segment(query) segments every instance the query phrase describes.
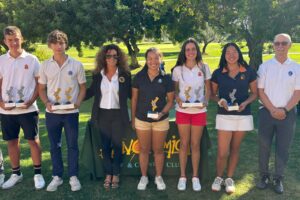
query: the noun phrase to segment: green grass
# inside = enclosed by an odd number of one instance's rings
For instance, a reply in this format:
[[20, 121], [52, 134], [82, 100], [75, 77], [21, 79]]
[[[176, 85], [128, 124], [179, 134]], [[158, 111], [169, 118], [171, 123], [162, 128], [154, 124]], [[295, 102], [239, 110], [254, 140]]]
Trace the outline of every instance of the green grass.
[[[216, 103], [210, 103], [208, 115], [208, 128], [212, 142], [212, 146], [209, 152], [209, 163], [210, 167], [209, 176], [209, 181], [202, 183], [203, 190], [197, 193], [192, 191], [190, 179], [188, 183], [188, 189], [184, 192], [180, 192], [176, 189], [178, 177], [171, 176], [164, 179], [167, 185], [167, 190], [163, 192], [158, 192], [155, 187], [152, 178], [147, 190], [142, 192], [136, 190], [139, 177], [133, 176], [125, 176], [121, 177], [122, 183], [120, 189], [116, 190], [105, 191], [102, 186], [103, 180], [90, 180], [89, 174], [81, 167], [79, 177], [83, 186], [81, 191], [74, 193], [70, 191], [66, 172], [64, 178], [64, 183], [57, 192], [49, 193], [44, 190], [40, 191], [34, 191], [33, 182], [32, 178], [33, 174], [32, 163], [28, 146], [21, 133], [21, 163], [24, 180], [14, 188], [6, 191], [0, 189], [0, 199], [29, 199], [33, 200], [38, 199], [137, 199], [221, 199], [300, 199], [300, 175], [299, 171], [300, 161], [299, 157], [300, 135], [299, 136], [300, 129], [298, 126], [290, 151], [290, 156], [287, 168], [285, 173], [286, 177], [284, 181], [285, 191], [283, 195], [277, 195], [271, 189], [260, 191], [255, 188], [255, 181], [257, 177], [258, 160], [257, 143], [257, 130], [250, 132], [246, 137], [242, 144], [239, 164], [235, 174], [235, 178], [237, 189], [236, 194], [228, 195], [223, 192], [215, 193], [211, 192], [210, 187], [214, 177], [217, 146], [216, 130], [214, 129], [215, 123]], [[49, 143], [45, 129], [44, 110], [44, 106], [39, 103], [40, 112], [40, 135], [43, 151], [43, 173], [47, 183], [49, 183], [51, 176], [51, 163], [49, 149]], [[143, 61], [143, 55], [146, 49], [152, 46], [160, 48], [165, 55], [167, 71], [174, 66], [180, 46], [167, 43], [162, 44], [148, 43], [139, 44], [141, 51], [139, 56], [139, 60]], [[75, 49], [71, 48], [67, 54], [77, 58], [84, 63], [85, 68], [87, 71], [88, 84], [89, 86], [95, 55], [98, 49], [84, 49], [84, 57], [78, 58]], [[92, 100], [84, 102], [80, 110], [80, 126], [79, 145], [81, 149], [84, 137], [85, 125], [90, 116]], [[209, 64], [212, 71], [215, 69], [219, 60], [221, 49], [219, 44], [209, 44], [207, 51], [208, 55], [204, 55], [205, 62]], [[5, 173], [8, 177], [10, 173], [9, 161], [6, 148], [5, 142], [1, 141], [0, 145], [4, 155], [5, 161]], [[63, 138], [63, 151], [65, 167], [67, 173], [66, 162], [66, 142]], [[290, 53], [295, 53], [300, 52], [300, 44], [295, 44]], [[252, 108], [256, 123], [257, 112], [257, 103]], [[300, 54], [291, 54], [291, 57], [299, 62], [300, 58]], [[271, 160], [271, 167], [273, 170], [274, 164], [274, 148]], [[264, 60], [273, 56], [271, 55], [265, 55]], [[39, 48], [46, 48], [45, 44]], [[248, 51], [243, 48], [243, 52]], [[297, 124], [300, 122], [298, 117]]]

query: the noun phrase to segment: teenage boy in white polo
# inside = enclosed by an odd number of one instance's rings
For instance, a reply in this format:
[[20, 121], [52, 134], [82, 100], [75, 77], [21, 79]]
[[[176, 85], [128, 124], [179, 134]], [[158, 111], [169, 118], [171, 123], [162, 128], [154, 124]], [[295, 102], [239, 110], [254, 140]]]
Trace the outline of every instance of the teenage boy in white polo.
[[[7, 141], [8, 147], [8, 152], [12, 169], [12, 174], [8, 180], [2, 185], [2, 189], [8, 189], [13, 187], [17, 183], [21, 182], [23, 178], [20, 168], [20, 157], [19, 136], [20, 128], [23, 129], [25, 139], [27, 139], [30, 147], [34, 168], [34, 181], [36, 190], [44, 187], [45, 183], [43, 176], [41, 174], [41, 152], [40, 143], [38, 135], [38, 108], [36, 103], [36, 99], [38, 96], [38, 89], [37, 85], [39, 65], [38, 59], [34, 56], [26, 52], [22, 47], [23, 38], [20, 29], [14, 26], [9, 26], [3, 29], [4, 41], [10, 51], [0, 57], [0, 104], [1, 124], [3, 139]], [[20, 108], [12, 107], [7, 107], [6, 103], [19, 101], [21, 100], [25, 102], [24, 106]]]
[[257, 185], [258, 188], [263, 189], [267, 188], [270, 178], [269, 165], [269, 161], [273, 137], [275, 137], [275, 171], [273, 175], [273, 188], [275, 192], [280, 194], [283, 193], [283, 187], [282, 183], [283, 175], [288, 159], [288, 151], [295, 131], [296, 119], [296, 111], [295, 107], [300, 99], [300, 65], [288, 58], [288, 52], [291, 46], [291, 39], [289, 35], [285, 34], [279, 34], [274, 37], [273, 47], [275, 51], [275, 57], [272, 59], [263, 63], [259, 68], [258, 73], [258, 87], [259, 97], [262, 103], [262, 107], [259, 111], [258, 129], [259, 147], [259, 169], [261, 178]]
[[[47, 188], [47, 191], [56, 191], [58, 187], [63, 183], [63, 165], [61, 147], [61, 136], [63, 127], [65, 131], [68, 154], [68, 174], [70, 178], [71, 191], [77, 191], [81, 189], [81, 185], [78, 179], [78, 159], [79, 155], [78, 144], [78, 123], [79, 111], [78, 109], [85, 95], [86, 89], [85, 83], [86, 83], [85, 73], [82, 64], [65, 54], [68, 43], [68, 39], [66, 34], [58, 30], [53, 30], [48, 36], [48, 46], [53, 52], [53, 57], [42, 63], [39, 73], [39, 95], [46, 107], [46, 126], [51, 147], [50, 153], [53, 167], [52, 172], [53, 178]], [[58, 103], [63, 104], [68, 102], [74, 104], [75, 108], [67, 110], [53, 110], [53, 105]]]

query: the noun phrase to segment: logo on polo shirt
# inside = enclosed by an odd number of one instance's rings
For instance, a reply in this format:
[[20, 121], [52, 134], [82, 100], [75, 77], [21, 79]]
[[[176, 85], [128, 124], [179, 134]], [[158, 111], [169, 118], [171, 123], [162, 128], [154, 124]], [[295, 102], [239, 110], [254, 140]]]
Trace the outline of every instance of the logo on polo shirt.
[[288, 73], [289, 76], [292, 76], [293, 74], [292, 70], [291, 72], [290, 70]]
[[71, 75], [74, 73], [72, 71], [68, 71], [68, 75], [72, 76]]
[[240, 79], [243, 80], [245, 79], [245, 74], [241, 74]]
[[162, 83], [162, 79], [160, 79], [162, 78], [158, 79], [158, 83]]
[[29, 67], [26, 63], [24, 66], [24, 69], [28, 69]]
[[202, 76], [202, 73], [200, 72], [198, 72], [198, 76]]

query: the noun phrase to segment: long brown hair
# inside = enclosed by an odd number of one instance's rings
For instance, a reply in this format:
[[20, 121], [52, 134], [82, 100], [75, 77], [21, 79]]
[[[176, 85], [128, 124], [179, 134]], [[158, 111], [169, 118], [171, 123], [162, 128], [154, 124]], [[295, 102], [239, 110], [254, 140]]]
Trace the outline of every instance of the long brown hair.
[[108, 44], [110, 45], [105, 45], [100, 49], [96, 55], [96, 66], [94, 72], [95, 73], [100, 73], [103, 68], [105, 74], [107, 70], [106, 55], [106, 53], [110, 50], [115, 50], [117, 53], [118, 58], [117, 59], [117, 66], [119, 71], [125, 72], [129, 72], [128, 62], [127, 61], [127, 57], [123, 51], [122, 51], [118, 45], [112, 44]]

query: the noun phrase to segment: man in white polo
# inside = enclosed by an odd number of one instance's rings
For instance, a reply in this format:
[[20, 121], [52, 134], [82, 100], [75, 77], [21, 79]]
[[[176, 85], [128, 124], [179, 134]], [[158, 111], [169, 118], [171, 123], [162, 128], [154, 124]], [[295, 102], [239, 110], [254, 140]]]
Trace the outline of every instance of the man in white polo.
[[266, 189], [270, 180], [269, 161], [273, 137], [275, 136], [275, 171], [273, 175], [273, 188], [275, 192], [279, 194], [283, 193], [283, 187], [282, 183], [283, 175], [288, 159], [288, 151], [295, 131], [296, 119], [296, 111], [295, 107], [300, 99], [300, 66], [295, 62], [288, 58], [288, 52], [291, 46], [291, 37], [287, 34], [277, 34], [274, 39], [273, 46], [275, 53], [275, 57], [272, 59], [265, 62], [259, 67], [258, 74], [258, 87], [259, 97], [262, 103], [262, 107], [259, 111], [258, 129], [259, 147], [259, 163], [260, 181], [256, 184], [259, 189]]
[[[28, 53], [22, 48], [23, 38], [20, 29], [14, 26], [9, 26], [3, 29], [4, 38], [4, 42], [7, 46], [9, 50], [5, 55], [0, 56], [0, 104], [1, 124], [3, 139], [7, 141], [8, 151], [12, 169], [12, 174], [8, 180], [2, 185], [2, 189], [8, 189], [12, 187], [17, 183], [21, 182], [23, 178], [20, 167], [20, 156], [19, 137], [20, 127], [23, 130], [25, 139], [27, 139], [30, 147], [34, 168], [34, 181], [36, 190], [45, 187], [45, 182], [43, 177], [41, 174], [41, 154], [40, 143], [38, 135], [38, 108], [36, 103], [36, 99], [38, 96], [37, 84], [39, 65], [38, 59], [34, 56]], [[12, 105], [17, 102], [24, 103], [22, 107], [18, 108]]]

